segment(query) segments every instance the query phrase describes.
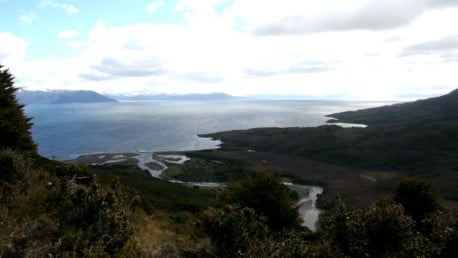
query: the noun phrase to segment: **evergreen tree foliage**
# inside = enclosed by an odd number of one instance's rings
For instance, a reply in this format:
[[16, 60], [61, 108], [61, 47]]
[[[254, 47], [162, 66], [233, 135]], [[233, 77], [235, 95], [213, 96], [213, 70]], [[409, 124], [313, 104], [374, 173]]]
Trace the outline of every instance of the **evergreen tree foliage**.
[[36, 146], [32, 139], [31, 135], [29, 131], [32, 125], [30, 121], [32, 118], [27, 118], [24, 114], [23, 106], [17, 102], [15, 94], [17, 89], [14, 85], [14, 78], [11, 74], [8, 69], [4, 69], [2, 65], [0, 65], [0, 149], [9, 149], [30, 152], [28, 151], [36, 152]]
[[324, 215], [320, 216], [320, 224], [324, 233], [324, 241], [329, 242], [332, 247], [334, 253], [339, 254], [339, 256], [362, 257], [368, 257], [368, 244], [364, 226], [364, 211], [359, 209], [350, 208], [338, 198], [336, 207], [332, 210], [324, 213]]
[[217, 208], [209, 208], [204, 213], [204, 224], [212, 242], [212, 244], [218, 257], [249, 257], [247, 254], [249, 250], [254, 248], [268, 237], [269, 233], [269, 229], [266, 223], [266, 218], [258, 215], [256, 213], [252, 208], [228, 205], [223, 206], [225, 207]]
[[287, 228], [299, 228], [301, 220], [299, 216], [295, 202], [292, 197], [294, 193], [284, 185], [281, 178], [273, 174], [259, 172], [255, 177], [250, 176], [229, 185], [219, 196], [220, 202], [227, 204], [234, 204], [254, 209], [259, 215], [267, 217], [267, 223], [272, 230], [277, 231]]
[[417, 222], [417, 224], [419, 223], [429, 214], [442, 209], [439, 198], [439, 194], [433, 190], [431, 183], [425, 181], [418, 178], [404, 178], [398, 185], [395, 190], [394, 195], [394, 200], [399, 203], [404, 207], [404, 212]]

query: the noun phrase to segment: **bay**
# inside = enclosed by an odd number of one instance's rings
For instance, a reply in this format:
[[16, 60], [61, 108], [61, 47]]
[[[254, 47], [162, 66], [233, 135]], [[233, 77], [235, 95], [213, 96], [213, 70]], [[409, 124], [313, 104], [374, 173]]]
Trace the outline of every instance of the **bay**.
[[28, 116], [33, 117], [32, 136], [39, 146], [39, 153], [46, 157], [62, 160], [75, 158], [82, 154], [115, 152], [162, 151], [179, 151], [218, 148], [220, 142], [211, 139], [198, 137], [200, 134], [231, 130], [247, 129], [258, 127], [306, 127], [322, 125], [328, 118], [324, 115], [337, 112], [367, 108], [389, 104], [384, 102], [361, 101], [357, 102], [339, 101], [285, 100], [230, 100], [226, 101], [170, 101], [67, 104], [42, 104], [26, 105], [25, 111]]

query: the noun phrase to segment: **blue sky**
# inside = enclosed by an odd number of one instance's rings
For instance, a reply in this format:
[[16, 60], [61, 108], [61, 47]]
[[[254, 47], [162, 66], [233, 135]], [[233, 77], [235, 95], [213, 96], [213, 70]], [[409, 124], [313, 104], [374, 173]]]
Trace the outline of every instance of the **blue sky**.
[[280, 95], [365, 100], [415, 98], [441, 95], [458, 87], [458, 27], [458, 0], [442, 0], [391, 1], [387, 0], [324, 0], [320, 1], [298, 0], [267, 1], [255, 0], [138, 0], [126, 1], [78, 0], [0, 0], [0, 63], [9, 68], [16, 78], [17, 86], [32, 90], [63, 89], [88, 89], [103, 93], [136, 94], [224, 92], [235, 95]]

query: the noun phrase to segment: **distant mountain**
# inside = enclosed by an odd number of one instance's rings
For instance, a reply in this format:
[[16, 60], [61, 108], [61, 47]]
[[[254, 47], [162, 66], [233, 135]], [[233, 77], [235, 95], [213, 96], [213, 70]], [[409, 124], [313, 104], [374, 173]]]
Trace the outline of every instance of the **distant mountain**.
[[177, 94], [168, 94], [146, 95], [148, 94], [134, 95], [127, 96], [125, 95], [109, 95], [113, 98], [122, 101], [153, 101], [162, 100], [185, 101], [205, 101], [226, 100], [236, 98], [236, 97], [223, 93], [216, 93], [200, 94], [194, 93], [196, 94], [185, 94], [181, 95]]
[[17, 92], [16, 96], [19, 102], [25, 104], [53, 104], [76, 103], [86, 103], [109, 102], [116, 102], [116, 100], [110, 98], [93, 91], [78, 90], [74, 91], [64, 90], [40, 91], [31, 91], [24, 90]]
[[458, 118], [458, 88], [447, 94], [442, 96], [405, 103], [397, 104], [375, 108], [331, 114], [326, 116], [338, 119], [330, 122], [338, 122], [359, 123], [371, 126], [381, 126], [398, 124], [416, 122], [433, 121], [451, 118]]

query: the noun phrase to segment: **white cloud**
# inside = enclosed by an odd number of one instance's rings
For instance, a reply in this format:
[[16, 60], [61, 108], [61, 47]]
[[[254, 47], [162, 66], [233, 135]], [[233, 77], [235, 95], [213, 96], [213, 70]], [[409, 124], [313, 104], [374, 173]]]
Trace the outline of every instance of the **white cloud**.
[[391, 29], [406, 26], [424, 12], [434, 9], [458, 6], [458, 1], [444, 0], [391, 1], [369, 0], [340, 1], [336, 0], [309, 1], [297, 0], [271, 1], [263, 1], [259, 0], [247, 1], [236, 0], [234, 7], [240, 16], [252, 25], [252, 30], [255, 35], [281, 35], [311, 33], [327, 31], [370, 30], [374, 31]]
[[30, 11], [30, 12], [25, 13], [19, 16], [19, 20], [23, 23], [27, 24], [31, 24], [37, 17], [37, 16], [34, 12]]
[[[451, 24], [458, 24], [458, 8], [447, 8], [456, 1], [434, 1], [418, 0], [418, 7], [394, 9], [391, 22], [387, 16], [390, 5], [407, 6], [411, 4], [394, 1], [377, 2], [360, 0], [348, 1], [299, 1], [287, 0], [275, 3], [268, 1], [236, 1], [181, 0], [174, 11], [185, 16], [185, 25], [140, 23], [114, 26], [101, 21], [94, 25], [87, 36], [76, 38], [76, 31], [62, 31], [57, 35], [68, 40], [69, 45], [79, 48], [80, 56], [70, 59], [29, 62], [20, 67], [23, 74], [17, 75], [25, 86], [33, 88], [81, 88], [113, 93], [149, 92], [158, 93], [178, 93], [223, 91], [234, 95], [265, 94], [293, 94], [320, 97], [336, 96], [357, 99], [389, 99], [414, 93], [446, 92], [458, 85], [458, 77], [454, 76], [458, 60], [453, 36], [458, 34]], [[277, 21], [284, 21], [283, 17], [302, 17], [289, 20], [280, 28], [301, 28], [303, 16], [319, 27], [312, 34], [301, 31], [284, 31], [281, 36], [269, 34], [261, 37], [252, 33]], [[330, 23], [330, 14], [346, 17], [345, 24]], [[431, 54], [401, 55], [408, 50], [427, 52]], [[377, 14], [372, 22], [369, 16], [375, 12], [378, 6], [382, 14]], [[368, 11], [363, 16], [361, 10]]]
[[80, 34], [77, 31], [73, 30], [72, 30], [68, 29], [70, 30], [65, 30], [58, 32], [57, 36], [60, 38], [67, 39], [72, 39], [78, 36]]
[[73, 5], [72, 4], [64, 3], [53, 0], [46, 0], [41, 2], [41, 6], [51, 6], [56, 8], [60, 8], [64, 10], [68, 13], [72, 14], [80, 12], [79, 11], [79, 9]]
[[162, 7], [164, 6], [164, 2], [162, 1], [158, 1], [160, 2], [154, 2], [150, 3], [147, 7], [147, 11], [152, 13], [153, 12], [157, 10], [157, 9]]
[[24, 59], [26, 52], [28, 44], [25, 40], [19, 38], [12, 34], [7, 32], [2, 32], [4, 33], [0, 33], [0, 63], [7, 66], [14, 65]]

